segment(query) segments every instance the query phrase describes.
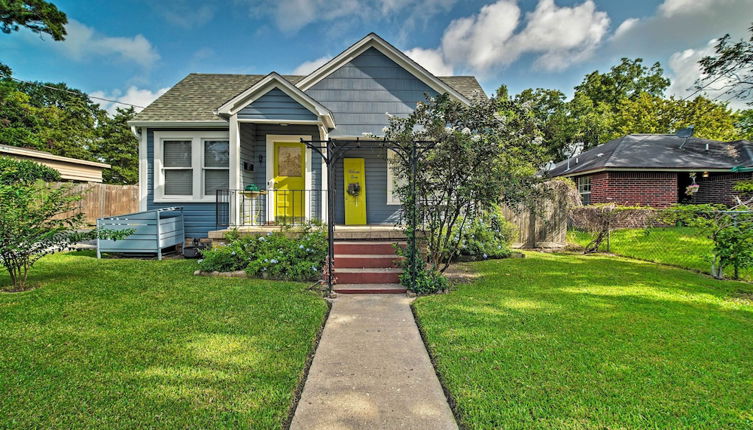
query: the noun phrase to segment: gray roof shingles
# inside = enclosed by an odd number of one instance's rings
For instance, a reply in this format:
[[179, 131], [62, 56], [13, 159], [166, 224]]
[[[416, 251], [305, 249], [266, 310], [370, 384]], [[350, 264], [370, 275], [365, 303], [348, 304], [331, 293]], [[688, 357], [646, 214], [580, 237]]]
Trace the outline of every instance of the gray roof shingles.
[[723, 142], [692, 137], [687, 139], [673, 135], [654, 134], [648, 135], [634, 134], [618, 138], [584, 152], [570, 159], [569, 168], [567, 159], [558, 163], [545, 174], [550, 177], [583, 173], [596, 170], [623, 169], [625, 168], [638, 169], [696, 170], [715, 169], [730, 169], [737, 166], [753, 166], [753, 144], [748, 141]]
[[[212, 112], [223, 104], [261, 80], [265, 75], [213, 74], [202, 74], [192, 73], [187, 76], [135, 116], [134, 121], [222, 121]], [[443, 81], [468, 98], [472, 98], [485, 95], [476, 78], [471, 76], [454, 76], [450, 77], [438, 77]], [[294, 84], [305, 76], [291, 75], [284, 75], [284, 78]]]

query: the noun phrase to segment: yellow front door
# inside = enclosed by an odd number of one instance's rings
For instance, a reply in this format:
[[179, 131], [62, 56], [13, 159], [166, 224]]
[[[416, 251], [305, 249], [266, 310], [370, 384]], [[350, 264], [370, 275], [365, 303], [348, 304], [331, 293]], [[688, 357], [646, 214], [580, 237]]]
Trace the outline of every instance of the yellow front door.
[[346, 158], [343, 160], [344, 174], [345, 215], [345, 225], [364, 225], [367, 223], [366, 208], [365, 160], [363, 158]]
[[306, 197], [305, 186], [305, 144], [294, 142], [274, 142], [274, 206], [276, 223], [285, 224], [303, 221], [305, 210], [305, 201]]

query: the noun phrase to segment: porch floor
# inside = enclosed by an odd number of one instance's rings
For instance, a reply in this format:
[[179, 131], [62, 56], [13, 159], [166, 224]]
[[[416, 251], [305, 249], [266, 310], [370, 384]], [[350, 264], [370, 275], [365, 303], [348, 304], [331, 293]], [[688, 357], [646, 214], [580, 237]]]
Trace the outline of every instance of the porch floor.
[[[406, 240], [401, 227], [390, 225], [366, 225], [362, 226], [346, 225], [335, 225], [335, 240], [395, 240], [399, 241]], [[283, 231], [286, 227], [279, 225], [264, 225], [262, 226], [242, 226], [212, 231], [209, 232], [208, 237], [215, 240], [223, 239], [226, 233], [236, 229], [240, 234], [257, 235], [266, 234], [270, 232]]]

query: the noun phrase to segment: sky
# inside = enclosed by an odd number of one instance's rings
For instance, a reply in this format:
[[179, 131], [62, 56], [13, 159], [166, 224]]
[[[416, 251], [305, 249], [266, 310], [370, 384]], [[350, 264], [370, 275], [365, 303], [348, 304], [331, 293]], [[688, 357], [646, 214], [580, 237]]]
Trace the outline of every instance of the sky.
[[[508, 0], [488, 1], [438, 0], [159, 0], [121, 0], [117, 1], [51, 0], [68, 15], [67, 38], [63, 43], [25, 30], [10, 34], [0, 34], [0, 61], [10, 66], [18, 79], [62, 82], [93, 95], [145, 106], [189, 73], [286, 74], [306, 74], [372, 31], [399, 48], [436, 75], [475, 75], [489, 95], [504, 83], [513, 95], [527, 88], [557, 88], [569, 95], [585, 74], [595, 70], [606, 71], [622, 57], [642, 57], [647, 63], [660, 62], [673, 83], [668, 93], [683, 98], [700, 75], [696, 60], [713, 52], [714, 39], [729, 33], [736, 39], [744, 37], [753, 21], [753, 0]], [[708, 96], [726, 100], [715, 88], [709, 88]], [[743, 102], [730, 100], [732, 107], [743, 108]]]

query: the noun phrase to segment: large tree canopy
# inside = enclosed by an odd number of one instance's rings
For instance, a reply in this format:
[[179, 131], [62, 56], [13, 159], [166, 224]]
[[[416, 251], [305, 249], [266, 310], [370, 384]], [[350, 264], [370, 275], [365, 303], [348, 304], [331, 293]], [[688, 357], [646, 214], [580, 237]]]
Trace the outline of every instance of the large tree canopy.
[[50, 35], [55, 41], [61, 41], [65, 39], [66, 34], [65, 25], [68, 22], [66, 14], [58, 9], [54, 4], [43, 0], [0, 0], [0, 30], [5, 33], [10, 33], [24, 27], [36, 33], [45, 33]]
[[9, 67], [0, 65], [0, 144], [42, 150], [58, 155], [108, 163], [112, 165], [112, 169], [106, 170], [104, 176], [105, 182], [122, 184], [136, 183], [138, 178], [137, 141], [130, 131], [127, 122], [136, 113], [131, 109], [120, 109], [112, 117], [85, 94], [62, 83], [26, 83], [12, 80]]
[[712, 85], [721, 85], [731, 97], [746, 100], [753, 105], [753, 24], [749, 30], [751, 35], [748, 41], [740, 40], [736, 42], [732, 42], [729, 34], [720, 38], [715, 48], [715, 54], [701, 59], [699, 63], [706, 77], [698, 83], [699, 90]]

